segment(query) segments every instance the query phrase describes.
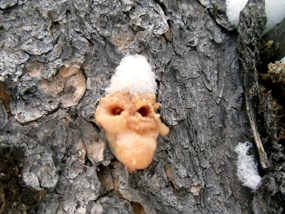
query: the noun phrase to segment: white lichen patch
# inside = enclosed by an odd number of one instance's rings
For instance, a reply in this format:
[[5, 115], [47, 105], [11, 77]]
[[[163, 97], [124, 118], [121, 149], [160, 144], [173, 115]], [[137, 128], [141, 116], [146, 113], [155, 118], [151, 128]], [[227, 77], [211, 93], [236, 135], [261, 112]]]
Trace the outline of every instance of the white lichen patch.
[[248, 187], [254, 190], [256, 189], [261, 180], [261, 178], [258, 172], [257, 165], [257, 163], [254, 156], [248, 154], [248, 150], [253, 146], [250, 142], [246, 142], [244, 143], [239, 143], [235, 149], [235, 151], [238, 155], [237, 166], [237, 175], [240, 180], [244, 186]]
[[123, 58], [120, 63], [111, 79], [111, 85], [105, 90], [108, 94], [117, 92], [122, 91], [130, 92], [131, 94], [138, 95], [153, 93], [155, 94], [157, 86], [155, 79], [155, 75], [145, 57], [141, 55], [130, 55]]

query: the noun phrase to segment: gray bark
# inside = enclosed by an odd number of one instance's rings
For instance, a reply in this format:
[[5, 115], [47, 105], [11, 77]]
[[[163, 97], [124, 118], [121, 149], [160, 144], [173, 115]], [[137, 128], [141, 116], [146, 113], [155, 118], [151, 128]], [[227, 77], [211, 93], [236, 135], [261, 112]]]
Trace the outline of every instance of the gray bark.
[[[238, 42], [237, 33], [226, 19], [224, 1], [154, 1], [133, 1], [129, 0], [111, 1], [32, 1], [0, 1], [0, 80], [3, 85], [0, 106], [0, 212], [7, 213], [23, 212], [34, 213], [214, 213], [251, 213], [254, 193], [242, 185], [236, 175], [236, 156], [234, 149], [239, 142], [254, 141], [244, 106], [244, 82], [240, 71], [237, 50]], [[170, 127], [170, 134], [165, 138], [160, 138], [157, 151], [153, 162], [147, 169], [130, 174], [114, 157], [108, 147], [104, 134], [95, 122], [93, 115], [115, 68], [125, 54], [143, 53], [149, 60], [157, 76], [158, 88], [157, 98], [161, 105], [160, 113], [163, 121]], [[80, 70], [76, 74], [62, 78], [63, 66], [80, 65]], [[78, 101], [77, 89], [86, 87], [84, 96]], [[253, 2], [254, 6], [263, 8], [262, 2]], [[77, 75], [79, 79], [69, 80]], [[261, 18], [252, 16], [253, 20]]]

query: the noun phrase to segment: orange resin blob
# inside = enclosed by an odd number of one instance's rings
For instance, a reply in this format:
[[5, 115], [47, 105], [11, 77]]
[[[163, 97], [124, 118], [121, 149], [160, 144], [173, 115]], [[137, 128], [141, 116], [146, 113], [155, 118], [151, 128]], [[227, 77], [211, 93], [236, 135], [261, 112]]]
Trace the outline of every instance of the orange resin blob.
[[136, 170], [145, 169], [151, 162], [157, 146], [157, 142], [156, 142], [158, 135], [164, 136], [168, 134], [169, 130], [167, 126], [161, 122], [160, 117], [156, 112], [160, 105], [155, 100], [155, 94], [138, 95], [134, 95], [127, 92], [117, 92], [115, 93], [109, 94], [102, 98], [95, 112], [95, 119], [98, 124], [103, 127], [112, 150], [118, 160], [124, 164], [128, 169], [131, 172]]

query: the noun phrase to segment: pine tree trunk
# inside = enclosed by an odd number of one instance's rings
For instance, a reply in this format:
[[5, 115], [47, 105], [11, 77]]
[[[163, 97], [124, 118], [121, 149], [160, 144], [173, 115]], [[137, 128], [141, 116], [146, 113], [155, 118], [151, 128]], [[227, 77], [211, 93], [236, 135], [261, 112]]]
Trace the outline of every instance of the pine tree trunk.
[[[240, 69], [237, 50], [239, 33], [228, 23], [225, 13], [225, 3], [221, 1], [174, 1], [170, 0], [136, 1], [129, 0], [111, 1], [88, 1], [84, 0], [62, 1], [15, 1], [0, 1], [0, 78], [1, 84], [0, 91], [0, 213], [24, 212], [33, 213], [184, 213], [251, 213], [254, 193], [242, 185], [236, 174], [237, 169], [235, 147], [239, 142], [254, 141], [245, 105], [244, 77], [245, 70]], [[130, 174], [113, 156], [104, 134], [93, 118], [95, 109], [116, 67], [124, 55], [137, 53], [142, 54], [148, 58], [156, 74], [158, 85], [157, 99], [161, 104], [161, 119], [171, 128], [168, 137], [159, 138], [158, 148], [153, 162], [147, 169]], [[264, 13], [262, 2], [253, 2], [253, 8], [258, 8]], [[250, 17], [255, 22], [260, 21], [263, 17]], [[248, 20], [251, 14], [244, 14]], [[253, 31], [258, 30], [249, 26]]]

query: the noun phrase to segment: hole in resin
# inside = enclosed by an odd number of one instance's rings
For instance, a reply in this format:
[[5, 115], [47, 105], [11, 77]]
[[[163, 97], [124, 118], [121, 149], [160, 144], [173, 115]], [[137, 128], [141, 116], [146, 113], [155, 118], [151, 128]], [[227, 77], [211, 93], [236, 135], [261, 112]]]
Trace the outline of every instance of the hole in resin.
[[143, 117], [147, 117], [148, 116], [150, 112], [150, 108], [147, 106], [143, 106], [141, 107], [136, 111]]
[[122, 113], [123, 109], [121, 107], [117, 106], [112, 106], [111, 105], [110, 110], [111, 115], [116, 116], [120, 115]]

